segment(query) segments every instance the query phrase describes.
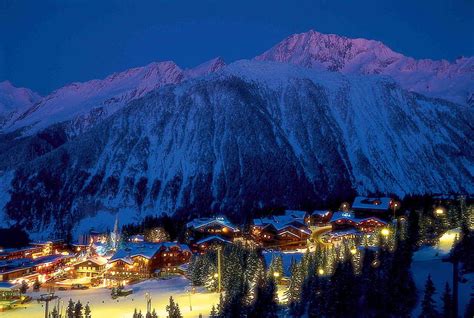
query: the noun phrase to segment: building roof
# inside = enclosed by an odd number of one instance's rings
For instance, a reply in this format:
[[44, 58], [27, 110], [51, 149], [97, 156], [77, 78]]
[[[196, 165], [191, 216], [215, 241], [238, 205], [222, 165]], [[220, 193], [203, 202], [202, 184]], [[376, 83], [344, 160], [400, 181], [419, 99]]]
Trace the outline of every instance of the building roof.
[[204, 218], [194, 219], [194, 220], [187, 223], [187, 228], [192, 228], [196, 229], [207, 226], [213, 224], [219, 224], [219, 225], [228, 227], [235, 231], [239, 231], [239, 230], [234, 224], [230, 222], [227, 218], [219, 216], [220, 217], [210, 218]]
[[224, 243], [231, 243], [230, 241], [226, 240], [221, 237], [217, 235], [212, 235], [198, 241], [196, 244], [201, 244], [214, 241], [220, 241]]
[[180, 244], [176, 242], [165, 242], [157, 243], [143, 242], [138, 243], [128, 243], [125, 247], [118, 250], [116, 252], [110, 259], [111, 262], [118, 260], [122, 260], [128, 263], [132, 263], [131, 258], [138, 256], [141, 256], [150, 260], [152, 257], [163, 249], [168, 250], [173, 247], [177, 247], [184, 251], [190, 251], [189, 247], [184, 244]]
[[392, 199], [388, 197], [382, 197], [372, 198], [360, 196], [359, 196], [354, 199], [354, 201], [352, 205], [352, 209], [357, 210], [374, 210], [385, 211], [391, 208]]
[[89, 258], [79, 262], [74, 265], [78, 265], [87, 262], [91, 262], [99, 266], [103, 266], [103, 265], [107, 264], [107, 259], [99, 256], [94, 257], [90, 258]]
[[376, 217], [359, 218], [355, 217], [353, 213], [348, 212], [336, 211], [338, 212], [334, 212], [329, 222], [331, 223], [336, 222], [340, 220], [346, 220], [359, 224], [359, 223], [371, 220], [385, 224], [387, 224], [388, 223]]
[[18, 284], [14, 284], [9, 282], [1, 282], [0, 280], [0, 290], [11, 290], [19, 288], [19, 286]]
[[277, 230], [279, 231], [289, 226], [292, 226], [299, 229], [305, 227], [306, 227], [304, 219], [306, 213], [305, 211], [287, 210], [284, 215], [276, 215], [265, 218], [258, 218], [253, 220], [253, 224], [259, 226], [265, 227], [269, 226], [273, 226]]
[[324, 234], [324, 236], [329, 236], [327, 237], [335, 238], [344, 236], [349, 235], [358, 235], [362, 233], [355, 229], [348, 229], [350, 230], [336, 231], [332, 231]]

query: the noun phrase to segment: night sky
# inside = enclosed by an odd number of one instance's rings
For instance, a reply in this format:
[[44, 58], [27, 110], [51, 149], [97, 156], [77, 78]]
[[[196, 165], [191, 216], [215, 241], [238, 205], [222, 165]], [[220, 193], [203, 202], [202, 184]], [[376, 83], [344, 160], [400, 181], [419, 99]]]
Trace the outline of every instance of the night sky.
[[219, 55], [228, 63], [241, 58], [250, 58], [266, 50], [290, 34], [304, 32], [313, 29], [320, 32], [380, 40], [396, 51], [418, 58], [448, 59], [452, 60], [462, 55], [474, 56], [474, 0], [408, 0], [386, 1], [375, 0], [353, 1], [346, 0], [270, 1], [224, 1], [193, 0], [139, 1], [33, 0], [29, 1], [13, 0], [0, 0], [0, 81], [8, 79], [16, 86], [28, 87], [44, 95], [68, 83], [104, 77], [111, 73], [161, 60], [173, 60], [183, 68], [191, 67]]

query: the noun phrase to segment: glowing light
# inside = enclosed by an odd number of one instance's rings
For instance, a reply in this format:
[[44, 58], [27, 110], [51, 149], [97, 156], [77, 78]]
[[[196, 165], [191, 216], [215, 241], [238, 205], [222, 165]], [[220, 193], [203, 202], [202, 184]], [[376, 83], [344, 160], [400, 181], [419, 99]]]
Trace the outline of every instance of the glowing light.
[[444, 213], [444, 209], [440, 207], [438, 207], [435, 211], [436, 215], [439, 216], [443, 215]]
[[355, 247], [350, 249], [350, 253], [353, 255], [355, 255], [357, 251], [357, 250]]
[[218, 273], [215, 273], [214, 276], [214, 278], [218, 278]]
[[321, 267], [318, 271], [319, 276], [320, 275], [324, 275], [325, 272], [324, 271]]
[[390, 233], [389, 229], [388, 228], [384, 228], [381, 230], [381, 234], [384, 236], [388, 236]]
[[280, 273], [278, 272], [274, 272], [273, 274], [275, 278], [278, 278], [280, 275]]

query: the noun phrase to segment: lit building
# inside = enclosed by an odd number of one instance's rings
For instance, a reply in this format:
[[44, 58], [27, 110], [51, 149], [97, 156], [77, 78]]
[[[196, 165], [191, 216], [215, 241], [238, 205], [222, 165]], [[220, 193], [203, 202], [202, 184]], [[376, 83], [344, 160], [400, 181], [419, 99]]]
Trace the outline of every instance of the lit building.
[[106, 276], [112, 279], [130, 279], [135, 278], [142, 279], [152, 277], [157, 270], [168, 272], [175, 270], [179, 265], [187, 263], [191, 256], [191, 251], [187, 245], [170, 242], [164, 242], [160, 243], [134, 243], [128, 244], [125, 248], [117, 250], [115, 254], [110, 258]]
[[371, 216], [375, 216], [379, 218], [386, 218], [391, 217], [390, 210], [394, 208], [393, 204], [396, 202], [392, 198], [386, 197], [369, 198], [369, 197], [358, 196], [354, 200], [352, 206], [352, 210], [357, 217], [361, 218]]
[[308, 238], [310, 238], [311, 232], [307, 224], [308, 221], [307, 216], [305, 211], [287, 210], [284, 215], [273, 216], [266, 218], [262, 218], [254, 219], [251, 228], [251, 235], [256, 242], [266, 247], [273, 246], [282, 249], [294, 249], [306, 246]]
[[98, 277], [103, 275], [106, 269], [107, 259], [100, 257], [93, 257], [77, 263], [73, 265], [75, 274], [78, 278], [89, 277], [93, 278]]

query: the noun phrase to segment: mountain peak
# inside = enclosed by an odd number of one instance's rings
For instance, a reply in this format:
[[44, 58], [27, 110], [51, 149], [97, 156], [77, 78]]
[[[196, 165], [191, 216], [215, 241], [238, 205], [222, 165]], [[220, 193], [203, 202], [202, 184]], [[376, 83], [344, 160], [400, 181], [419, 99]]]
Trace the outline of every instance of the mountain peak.
[[418, 92], [428, 96], [446, 99], [457, 103], [466, 104], [467, 98], [473, 94], [474, 80], [474, 58], [460, 58], [454, 62], [426, 59], [417, 60], [394, 51], [380, 41], [357, 38], [353, 39], [333, 34], [324, 34], [311, 29], [307, 32], [291, 35], [254, 59], [261, 61], [271, 61], [294, 64], [308, 68], [322, 69], [347, 74], [378, 74], [387, 75], [393, 78], [405, 89]]

